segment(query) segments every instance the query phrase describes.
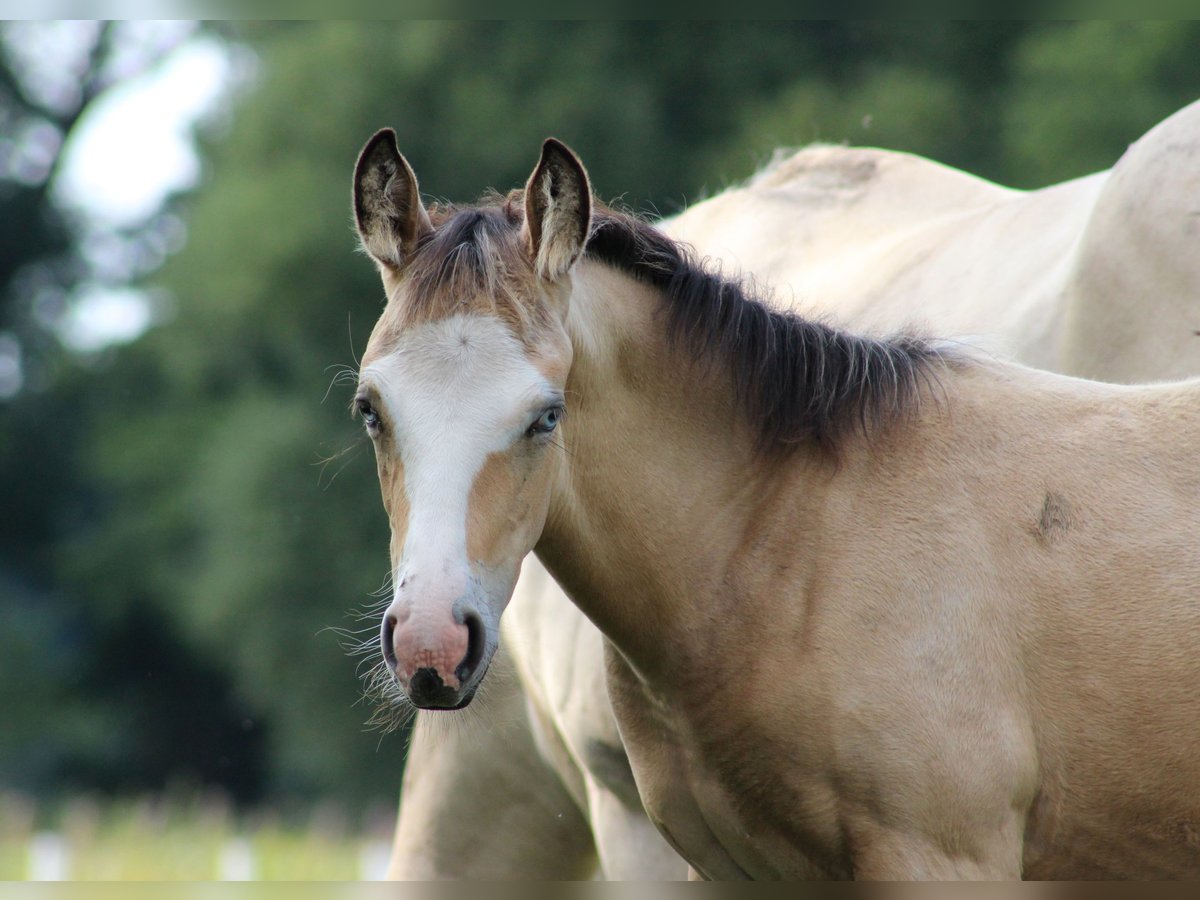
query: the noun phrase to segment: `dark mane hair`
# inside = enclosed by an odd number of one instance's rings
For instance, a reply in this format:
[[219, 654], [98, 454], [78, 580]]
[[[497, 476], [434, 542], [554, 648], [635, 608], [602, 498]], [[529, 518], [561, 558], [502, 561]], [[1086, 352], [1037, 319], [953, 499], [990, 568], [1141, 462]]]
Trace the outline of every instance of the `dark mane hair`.
[[849, 432], [867, 434], [911, 412], [919, 400], [921, 385], [932, 381], [942, 355], [927, 342], [908, 335], [882, 340], [856, 335], [773, 308], [758, 299], [746, 279], [730, 279], [706, 268], [688, 248], [632, 216], [601, 207], [596, 210], [586, 256], [617, 268], [659, 289], [666, 299], [664, 309], [669, 337], [699, 360], [719, 360], [729, 372], [738, 402], [759, 436], [761, 449], [779, 451], [811, 439], [832, 451]]
[[[882, 340], [859, 336], [767, 306], [744, 279], [731, 279], [707, 268], [690, 250], [637, 218], [596, 203], [585, 257], [618, 269], [658, 289], [664, 297], [663, 311], [670, 341], [701, 362], [718, 362], [729, 373], [740, 409], [757, 433], [762, 450], [776, 453], [812, 440], [833, 452], [849, 433], [868, 434], [910, 413], [917, 405], [922, 385], [932, 382], [941, 354], [922, 339], [904, 336]], [[511, 323], [522, 337], [536, 330], [542, 311], [522, 299], [520, 286], [534, 276], [519, 236], [523, 210], [521, 191], [491, 196], [479, 207], [440, 206], [429, 210], [435, 228], [421, 241], [408, 270], [421, 316], [453, 315], [470, 298]]]

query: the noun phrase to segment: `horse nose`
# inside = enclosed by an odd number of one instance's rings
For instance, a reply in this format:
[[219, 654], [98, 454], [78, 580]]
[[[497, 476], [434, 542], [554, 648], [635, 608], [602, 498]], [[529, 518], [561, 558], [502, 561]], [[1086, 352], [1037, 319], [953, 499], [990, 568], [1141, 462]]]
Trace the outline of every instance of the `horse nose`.
[[443, 707], [456, 705], [461, 698], [461, 691], [478, 667], [483, 655], [485, 642], [484, 629], [480, 617], [474, 612], [465, 612], [461, 625], [453, 615], [434, 623], [408, 618], [402, 623], [390, 609], [382, 624], [381, 642], [385, 660], [412, 702], [419, 707]]

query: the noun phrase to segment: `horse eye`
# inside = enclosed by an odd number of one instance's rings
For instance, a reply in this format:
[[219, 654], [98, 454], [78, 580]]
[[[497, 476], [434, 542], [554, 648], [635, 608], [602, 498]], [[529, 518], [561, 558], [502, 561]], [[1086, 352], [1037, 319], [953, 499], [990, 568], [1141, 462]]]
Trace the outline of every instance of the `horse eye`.
[[561, 407], [556, 406], [545, 410], [530, 426], [527, 430], [527, 434], [532, 437], [541, 434], [548, 434], [554, 431], [561, 419], [563, 411]]
[[360, 398], [356, 400], [356, 410], [358, 414], [362, 419], [368, 431], [373, 434], [378, 433], [380, 426], [380, 417], [367, 398]]

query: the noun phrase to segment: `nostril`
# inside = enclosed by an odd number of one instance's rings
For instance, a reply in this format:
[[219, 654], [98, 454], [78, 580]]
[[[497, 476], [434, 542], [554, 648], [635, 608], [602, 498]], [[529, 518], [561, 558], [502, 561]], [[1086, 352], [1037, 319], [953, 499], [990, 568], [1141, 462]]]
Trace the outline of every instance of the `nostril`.
[[469, 612], [464, 615], [464, 622], [468, 631], [468, 642], [467, 651], [462, 661], [455, 670], [455, 674], [460, 684], [464, 684], [476, 670], [483, 657], [486, 633], [481, 618], [475, 613]]
[[397, 660], [394, 647], [394, 634], [397, 622], [396, 617], [390, 613], [384, 616], [381, 628], [381, 638], [382, 652], [386, 663], [393, 672], [397, 669]]

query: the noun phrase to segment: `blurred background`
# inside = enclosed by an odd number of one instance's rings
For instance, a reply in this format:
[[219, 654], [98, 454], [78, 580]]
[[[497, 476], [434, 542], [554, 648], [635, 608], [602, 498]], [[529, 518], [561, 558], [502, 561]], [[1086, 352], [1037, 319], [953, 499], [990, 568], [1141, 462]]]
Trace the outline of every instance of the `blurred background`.
[[[387, 569], [387, 532], [370, 447], [346, 412], [351, 388], [333, 381], [359, 354], [380, 307], [381, 291], [371, 265], [356, 252], [348, 202], [351, 170], [360, 145], [380, 126], [394, 126], [427, 194], [460, 201], [523, 183], [547, 134], [566, 140], [585, 160], [598, 193], [651, 215], [668, 215], [749, 175], [778, 148], [828, 140], [912, 151], [1012, 186], [1034, 188], [1111, 166], [1131, 141], [1200, 94], [1200, 24], [1179, 22], [939, 23], [100, 23], [74, 21], [0, 23], [0, 878], [22, 878], [28, 846], [41, 840], [53, 860], [56, 834], [80, 843], [108, 828], [150, 835], [216, 821], [228, 857], [231, 835], [306, 832], [386, 839], [400, 784], [406, 736], [372, 731], [346, 632], [367, 628]], [[316, 853], [302, 849], [279, 872], [352, 878], [344, 869], [313, 869]], [[75, 863], [69, 875], [169, 877], [161, 868], [86, 869]], [[209, 877], [194, 858], [209, 838], [192, 837], [188, 861], [157, 852], [190, 877]]]

